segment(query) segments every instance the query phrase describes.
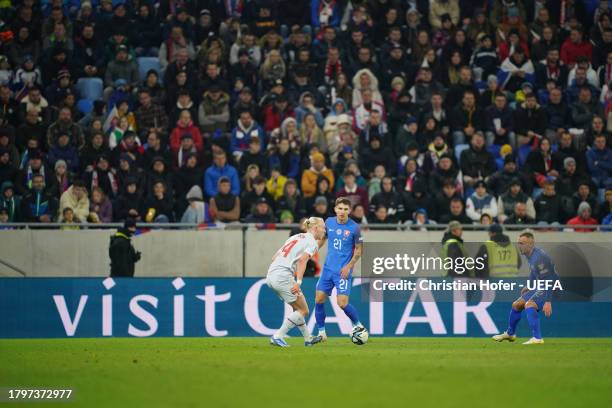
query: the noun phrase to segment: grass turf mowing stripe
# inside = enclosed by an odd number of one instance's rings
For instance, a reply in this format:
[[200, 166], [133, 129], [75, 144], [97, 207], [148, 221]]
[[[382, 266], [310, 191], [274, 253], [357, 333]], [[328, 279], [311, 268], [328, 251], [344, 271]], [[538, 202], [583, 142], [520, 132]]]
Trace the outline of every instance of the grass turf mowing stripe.
[[612, 385], [612, 340], [608, 339], [547, 338], [545, 345], [523, 346], [519, 342], [498, 344], [487, 338], [374, 338], [365, 346], [354, 346], [348, 337], [330, 339], [327, 343], [308, 348], [303, 347], [301, 338], [289, 339], [290, 349], [281, 349], [270, 346], [267, 338], [129, 338], [22, 340], [0, 340], [0, 386], [75, 388], [75, 400], [69, 403], [47, 404], [43, 406], [98, 407], [275, 407], [349, 404], [358, 407], [392, 407], [409, 405], [419, 407], [491, 406], [496, 404], [546, 407], [605, 406], [609, 404], [609, 390]]

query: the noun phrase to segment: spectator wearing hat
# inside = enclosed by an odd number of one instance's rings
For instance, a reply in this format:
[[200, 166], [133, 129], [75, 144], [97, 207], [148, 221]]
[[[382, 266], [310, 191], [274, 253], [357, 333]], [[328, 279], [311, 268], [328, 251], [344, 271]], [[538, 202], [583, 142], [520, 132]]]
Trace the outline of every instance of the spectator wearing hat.
[[[226, 222], [237, 222], [240, 218], [240, 209], [241, 205], [239, 197], [231, 191], [233, 187], [230, 178], [226, 176], [221, 176], [218, 181], [216, 194], [210, 199], [210, 212], [215, 221]], [[262, 199], [267, 200], [265, 198], [261, 197], [259, 198]]]
[[94, 187], [100, 187], [108, 197], [115, 198], [119, 191], [119, 182], [112, 169], [109, 155], [101, 154], [92, 169], [88, 172], [86, 171], [83, 176], [86, 186], [89, 191]]
[[49, 150], [47, 161], [53, 168], [58, 160], [63, 160], [67, 166], [67, 170], [73, 173], [77, 173], [79, 169], [79, 154], [75, 146], [71, 143], [70, 136], [66, 133], [60, 133], [57, 140], [57, 144], [52, 146]]
[[524, 204], [525, 213], [523, 215], [522, 208], [518, 216], [513, 219], [518, 222], [518, 218], [523, 219], [527, 216], [532, 220], [535, 221], [536, 214], [533, 200], [523, 191], [520, 179], [514, 178], [510, 183], [509, 189], [498, 197], [498, 201], [497, 205], [498, 209], [498, 218], [501, 223], [506, 223], [507, 218], [513, 215], [516, 211], [516, 204], [519, 203]]
[[54, 175], [53, 179], [54, 183], [49, 190], [52, 193], [58, 198], [69, 188], [75, 179], [75, 173], [69, 171], [67, 165], [65, 161], [60, 159], [55, 162], [54, 169]]
[[192, 120], [191, 113], [187, 110], [183, 110], [180, 114], [176, 126], [171, 132], [169, 144], [172, 151], [177, 155], [181, 147], [181, 139], [183, 135], [190, 134], [196, 149], [200, 153], [203, 149], [203, 139], [199, 129]]
[[481, 259], [483, 263], [482, 268], [475, 268], [475, 274], [477, 278], [486, 278], [490, 277], [497, 278], [512, 278], [518, 275], [522, 262], [517, 250], [508, 236], [504, 233], [501, 224], [494, 223], [489, 226], [488, 231], [489, 238], [479, 249], [475, 257], [477, 259]]
[[187, 204], [185, 197], [193, 186], [200, 186], [203, 175], [203, 171], [201, 167], [199, 167], [198, 158], [194, 152], [185, 153], [181, 167], [178, 168], [174, 174], [173, 179], [173, 183], [177, 201], [176, 202], [177, 209], [176, 214], [183, 214]]
[[330, 185], [330, 190], [333, 190], [335, 179], [332, 170], [326, 167], [325, 162], [325, 158], [323, 154], [319, 152], [315, 152], [310, 158], [311, 166], [302, 173], [301, 188], [303, 194], [305, 198], [309, 198], [313, 196], [317, 189], [317, 180], [320, 175], [326, 177]]
[[57, 199], [47, 190], [45, 183], [45, 177], [39, 173], [32, 175], [28, 191], [23, 197], [21, 204], [21, 212], [24, 222], [48, 223], [53, 221], [57, 218], [58, 203]]
[[238, 161], [246, 150], [247, 151], [251, 137], [256, 136], [261, 139], [261, 151], [264, 151], [266, 147], [265, 132], [253, 118], [250, 111], [246, 110], [240, 113], [236, 126], [232, 131], [231, 140], [231, 152]]
[[116, 80], [121, 79], [126, 80], [128, 89], [132, 89], [138, 86], [140, 79], [138, 67], [135, 61], [131, 57], [127, 46], [124, 44], [117, 46], [113, 59], [107, 65], [105, 73], [105, 96], [109, 96], [112, 91], [112, 88]]
[[194, 185], [186, 195], [186, 198], [188, 205], [181, 218], [180, 223], [197, 224], [213, 222], [213, 218], [210, 213], [210, 208], [208, 203], [204, 202], [202, 190], [198, 185]]
[[134, 277], [135, 265], [141, 258], [141, 253], [134, 248], [131, 242], [131, 238], [136, 232], [136, 221], [131, 218], [125, 220], [123, 228], [119, 229], [116, 234], [111, 237], [109, 246], [110, 272], [110, 277]]
[[[599, 224], [596, 218], [593, 217], [591, 207], [588, 202], [584, 201], [578, 206], [577, 215], [569, 220], [567, 222], [568, 225], [597, 225]], [[574, 231], [579, 232], [590, 232], [594, 231], [593, 229], [585, 228], [574, 228]]]
[[59, 108], [65, 97], [70, 94], [76, 94], [76, 90], [72, 84], [72, 78], [69, 69], [61, 69], [58, 73], [55, 79], [52, 84], [45, 89], [45, 94], [49, 103], [54, 107]]
[[474, 222], [478, 222], [483, 213], [489, 214], [492, 218], [496, 218], [498, 213], [497, 204], [495, 197], [487, 192], [485, 181], [479, 180], [474, 185], [474, 192], [466, 201], [466, 215]]
[[264, 197], [260, 197], [256, 202], [254, 207], [252, 211], [244, 220], [245, 223], [255, 223], [260, 224], [273, 223], [277, 222], [273, 212], [268, 199]]
[[248, 49], [242, 48], [237, 52], [238, 59], [230, 68], [230, 79], [234, 82], [239, 79], [240, 79], [243, 85], [252, 89], [257, 86], [258, 76], [257, 68], [250, 59]]
[[9, 148], [5, 146], [0, 146], [0, 185], [8, 181], [12, 183], [17, 181], [19, 179], [18, 174], [18, 165], [16, 166], [11, 157], [11, 152]]
[[212, 134], [218, 131], [223, 132], [227, 130], [230, 117], [229, 104], [229, 95], [225, 92], [217, 85], [212, 85], [203, 95], [202, 101], [199, 106], [198, 115], [200, 127], [205, 134]]
[[165, 191], [170, 195], [173, 196], [174, 192], [174, 174], [169, 164], [168, 165], [162, 157], [155, 157], [152, 161], [151, 167], [146, 170], [146, 179], [144, 192], [146, 196], [152, 195], [154, 186], [157, 182], [163, 182]]
[[21, 221], [21, 203], [22, 197], [16, 194], [15, 186], [11, 181], [7, 180], [0, 184], [0, 209], [5, 209], [7, 213], [6, 214], [6, 222], [17, 222]]
[[180, 138], [180, 146], [178, 151], [174, 152], [174, 158], [173, 163], [175, 169], [181, 168], [187, 161], [189, 156], [194, 155], [197, 159], [198, 153], [191, 133], [183, 133]]
[[395, 176], [397, 169], [395, 156], [390, 147], [383, 144], [383, 141], [379, 134], [375, 133], [370, 136], [369, 141], [368, 148], [365, 148], [361, 156], [361, 167], [368, 178], [374, 173], [374, 169], [379, 165], [382, 165], [388, 174]]
[[230, 49], [229, 60], [230, 64], [235, 64], [238, 60], [238, 54], [239, 50], [244, 49], [249, 53], [249, 57], [251, 61], [257, 68], [260, 65], [262, 57], [261, 47], [257, 44], [255, 35], [249, 32], [246, 32], [238, 38], [236, 42], [232, 45]]
[[[463, 228], [459, 221], [452, 221], [448, 223], [448, 227], [442, 238], [442, 247], [440, 255], [441, 259], [450, 258], [454, 260], [460, 258], [464, 258], [468, 256], [468, 254], [464, 246], [464, 242], [462, 238]], [[451, 269], [447, 269], [444, 274], [451, 277], [470, 276], [470, 272], [468, 271], [458, 273]], [[454, 261], [453, 265], [457, 263]]]
[[590, 180], [582, 179], [578, 184], [578, 189], [573, 193], [572, 198], [573, 206], [570, 213], [566, 216], [569, 218], [576, 215], [576, 212], [579, 207], [580, 203], [585, 202], [589, 204], [591, 211], [591, 215], [595, 218], [599, 217], [599, 204], [595, 192], [597, 191], [593, 186]]
[[459, 23], [460, 14], [459, 1], [457, 0], [432, 0], [430, 4], [429, 11], [429, 22], [431, 26], [434, 30], [440, 30], [442, 27], [442, 17], [447, 15], [455, 26]]

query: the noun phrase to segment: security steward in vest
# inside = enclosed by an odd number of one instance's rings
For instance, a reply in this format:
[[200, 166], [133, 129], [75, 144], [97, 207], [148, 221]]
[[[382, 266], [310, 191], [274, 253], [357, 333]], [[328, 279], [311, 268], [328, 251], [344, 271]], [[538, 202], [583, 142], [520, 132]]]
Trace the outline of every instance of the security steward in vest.
[[111, 277], [134, 277], [135, 263], [141, 259], [141, 253], [132, 246], [131, 237], [136, 231], [136, 222], [132, 219], [128, 219], [124, 222], [124, 226], [117, 231], [117, 233], [110, 238], [109, 255], [111, 262]]
[[[453, 265], [457, 264], [456, 260], [459, 258], [467, 258], [469, 255], [466, 250], [462, 236], [463, 229], [461, 224], [457, 221], [451, 221], [448, 225], [448, 229], [445, 233], [442, 240], [442, 249], [440, 257], [442, 258], [443, 262], [447, 258], [453, 259]], [[450, 268], [445, 270], [445, 276], [454, 277], [468, 277], [472, 276], [472, 270], [461, 271], [464, 273], [458, 273], [453, 269]], [[464, 261], [459, 264], [465, 265]]]
[[476, 277], [485, 278], [512, 278], [517, 277], [521, 266], [521, 259], [516, 248], [512, 243], [509, 237], [503, 233], [503, 229], [501, 225], [497, 224], [491, 224], [488, 231], [489, 238], [479, 249], [476, 258], [481, 257], [484, 259], [484, 268], [475, 270]]

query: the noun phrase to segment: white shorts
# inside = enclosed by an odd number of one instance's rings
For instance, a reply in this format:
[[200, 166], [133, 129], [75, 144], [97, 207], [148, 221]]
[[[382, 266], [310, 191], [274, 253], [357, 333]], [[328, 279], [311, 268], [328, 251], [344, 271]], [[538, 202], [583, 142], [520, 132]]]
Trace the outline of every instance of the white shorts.
[[292, 293], [291, 290], [295, 283], [293, 276], [289, 270], [283, 271], [269, 271], [266, 280], [267, 285], [278, 295], [280, 299], [287, 303], [292, 303], [296, 301], [298, 297], [297, 295]]

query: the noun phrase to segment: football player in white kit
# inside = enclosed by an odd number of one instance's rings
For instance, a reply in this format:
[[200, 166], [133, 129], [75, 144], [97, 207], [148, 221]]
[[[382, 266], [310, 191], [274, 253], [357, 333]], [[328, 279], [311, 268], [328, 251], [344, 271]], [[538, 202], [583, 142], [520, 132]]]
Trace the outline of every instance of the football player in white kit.
[[308, 306], [300, 287], [308, 260], [318, 251], [321, 240], [325, 237], [326, 230], [324, 220], [317, 217], [311, 217], [304, 221], [304, 228], [306, 232], [291, 236], [274, 255], [267, 274], [267, 285], [285, 302], [293, 308], [292, 312], [270, 339], [270, 344], [281, 347], [289, 347], [284, 338], [293, 327], [298, 327], [304, 338], [304, 346], [311, 346], [322, 341], [321, 336], [311, 336], [306, 324], [306, 318], [309, 312]]

